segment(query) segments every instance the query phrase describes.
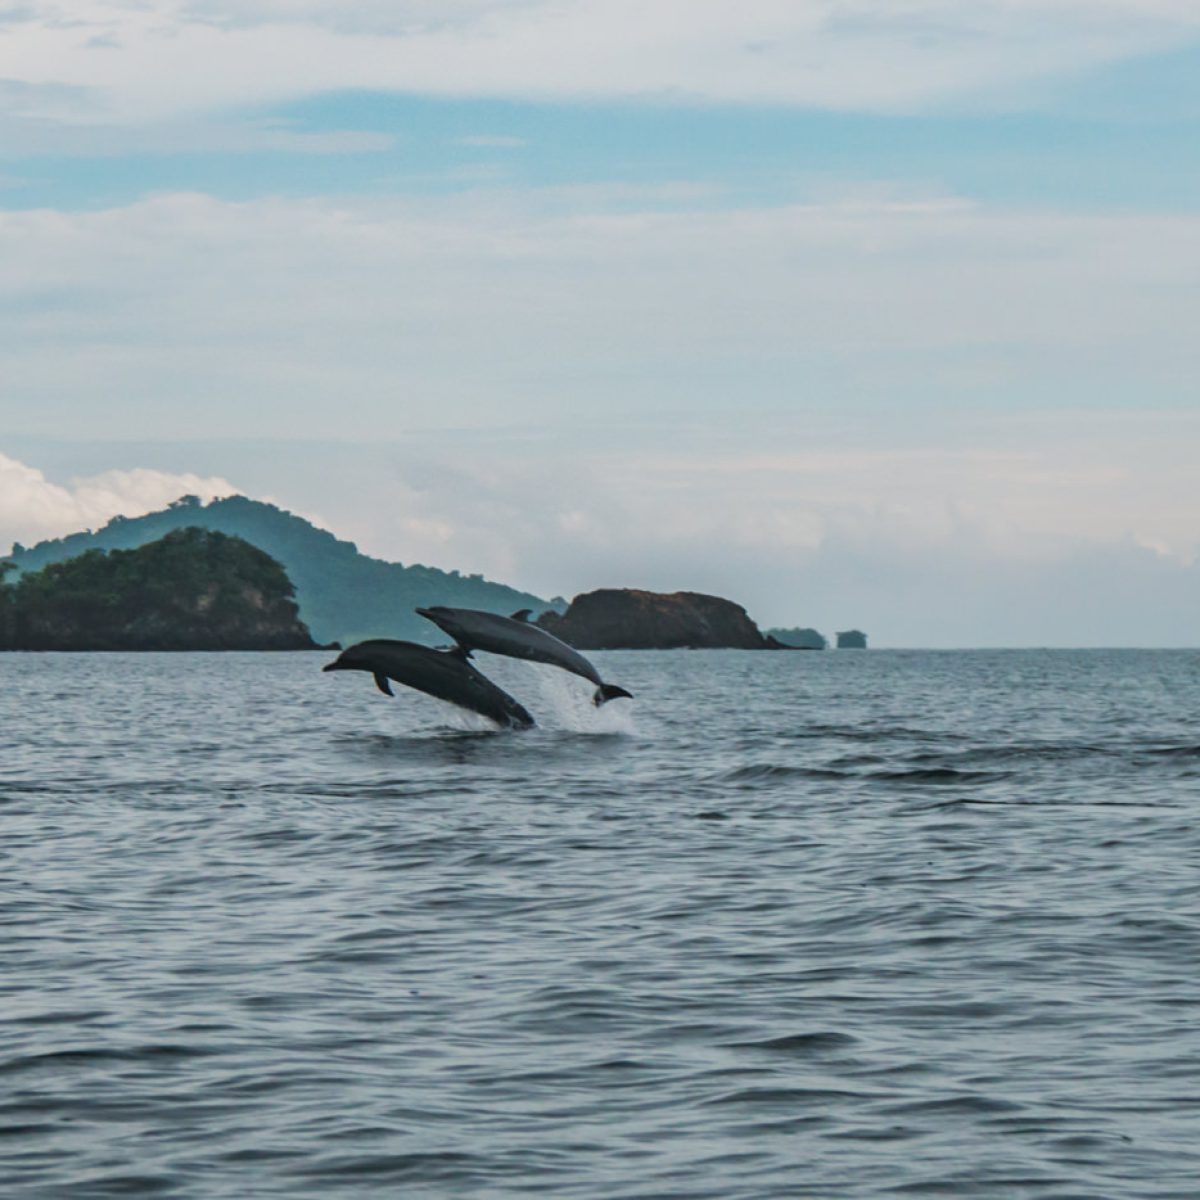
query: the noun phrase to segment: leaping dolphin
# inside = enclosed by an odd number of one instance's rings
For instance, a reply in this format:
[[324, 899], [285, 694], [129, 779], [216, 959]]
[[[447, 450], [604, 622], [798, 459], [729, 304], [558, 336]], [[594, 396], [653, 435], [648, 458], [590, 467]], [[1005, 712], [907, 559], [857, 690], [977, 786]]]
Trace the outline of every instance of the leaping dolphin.
[[553, 665], [582, 677], [598, 686], [592, 701], [598, 706], [618, 697], [631, 698], [631, 693], [616, 685], [604, 683], [593, 665], [572, 647], [538, 626], [527, 622], [531, 611], [525, 608], [509, 617], [478, 610], [434, 606], [414, 610], [431, 621], [453, 638], [465, 654], [478, 650]]
[[343, 651], [336, 660], [323, 667], [323, 671], [359, 670], [373, 674], [377, 687], [387, 695], [394, 695], [388, 681], [392, 680], [486, 717], [504, 727], [527, 728], [535, 725], [534, 719], [520, 703], [488, 679], [466, 660], [466, 653], [461, 650], [441, 651], [406, 641], [376, 639], [355, 644]]

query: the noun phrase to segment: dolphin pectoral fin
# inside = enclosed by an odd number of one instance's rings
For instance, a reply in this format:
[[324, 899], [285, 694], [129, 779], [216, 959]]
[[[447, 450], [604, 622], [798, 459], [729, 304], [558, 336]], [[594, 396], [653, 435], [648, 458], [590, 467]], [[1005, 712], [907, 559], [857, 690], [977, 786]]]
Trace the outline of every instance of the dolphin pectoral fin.
[[632, 698], [632, 693], [617, 685], [607, 684], [602, 683], [597, 689], [593, 697], [593, 703], [598, 707], [611, 700], [618, 698]]
[[391, 688], [388, 678], [384, 675], [380, 673], [374, 673], [374, 680], [377, 687], [380, 691], [389, 696], [395, 696]]
[[533, 611], [527, 608], [518, 611], [511, 614], [510, 619], [521, 622], [527, 623]]
[[451, 647], [444, 652], [448, 655], [459, 659], [465, 662], [471, 658], [472, 653], [471, 648], [460, 643], [456, 643], [453, 647]]

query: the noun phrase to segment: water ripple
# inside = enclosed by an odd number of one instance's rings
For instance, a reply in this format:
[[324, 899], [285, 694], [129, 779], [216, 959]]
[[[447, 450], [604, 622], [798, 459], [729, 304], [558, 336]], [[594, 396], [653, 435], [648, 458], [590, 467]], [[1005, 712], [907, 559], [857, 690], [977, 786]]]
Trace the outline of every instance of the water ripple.
[[506, 662], [494, 672], [539, 715], [538, 730], [503, 734], [418, 696], [329, 687], [319, 655], [0, 655], [0, 1079], [0, 1193], [26, 1200], [142, 1196], [202, 1200], [545, 1195], [578, 1200], [926, 1196], [1027, 1200], [1191, 1200], [1200, 1171], [1200, 1040], [1194, 966], [1200, 951], [1200, 837], [1195, 820], [1200, 682], [1195, 656], [1129, 652], [801, 655], [675, 652], [600, 656], [639, 699], [595, 710], [582, 680]]

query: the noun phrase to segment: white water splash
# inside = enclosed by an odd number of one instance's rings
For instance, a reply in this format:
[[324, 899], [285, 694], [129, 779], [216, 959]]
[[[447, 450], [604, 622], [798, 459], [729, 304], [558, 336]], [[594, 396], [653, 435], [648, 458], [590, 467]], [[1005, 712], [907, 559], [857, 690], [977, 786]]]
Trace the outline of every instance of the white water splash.
[[441, 731], [484, 733], [495, 732], [498, 727], [494, 722], [482, 715], [434, 697], [423, 697], [431, 704], [436, 718], [436, 730]]
[[536, 690], [536, 699], [528, 706], [542, 728], [567, 730], [572, 733], [637, 736], [634, 715], [634, 701], [619, 699], [598, 707], [593, 702], [594, 687], [588, 682], [554, 667], [541, 664], [521, 664], [525, 691], [532, 696]]

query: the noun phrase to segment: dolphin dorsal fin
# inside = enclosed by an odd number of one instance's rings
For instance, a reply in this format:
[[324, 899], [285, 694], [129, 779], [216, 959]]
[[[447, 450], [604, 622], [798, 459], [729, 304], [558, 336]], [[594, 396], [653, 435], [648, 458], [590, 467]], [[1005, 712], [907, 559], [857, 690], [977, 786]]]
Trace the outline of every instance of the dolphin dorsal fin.
[[374, 680], [377, 687], [380, 691], [389, 696], [395, 696], [391, 688], [387, 677], [381, 673], [376, 672], [374, 675]]
[[528, 620], [531, 615], [532, 610], [525, 608], [511, 614], [510, 619], [521, 622], [528, 622]]

